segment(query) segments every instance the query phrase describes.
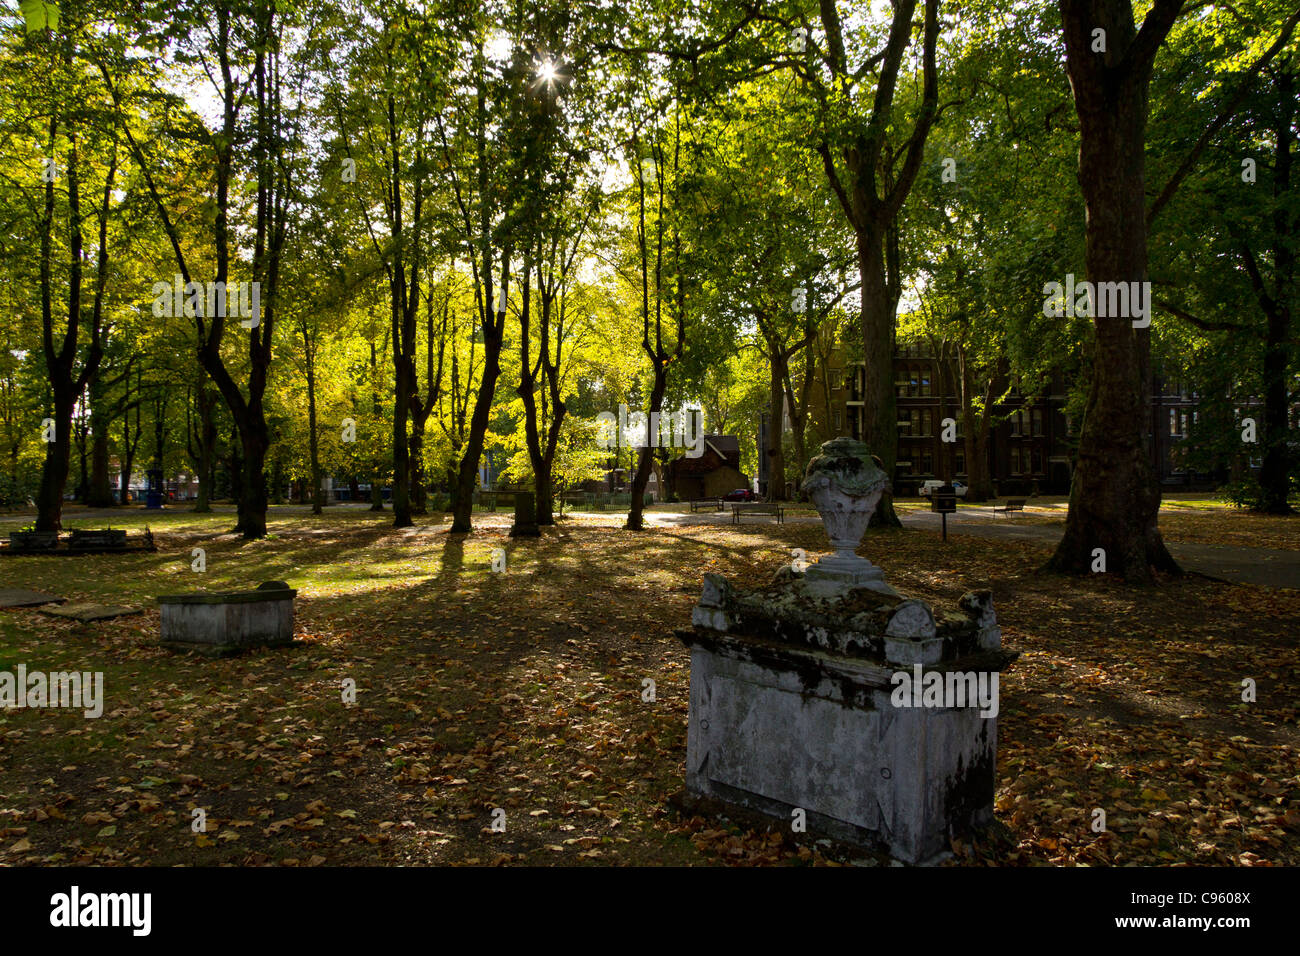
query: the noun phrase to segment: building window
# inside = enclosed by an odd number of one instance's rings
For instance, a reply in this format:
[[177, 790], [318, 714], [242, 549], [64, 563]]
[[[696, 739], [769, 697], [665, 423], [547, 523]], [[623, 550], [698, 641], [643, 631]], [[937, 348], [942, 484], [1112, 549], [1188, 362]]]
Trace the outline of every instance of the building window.
[[931, 435], [930, 427], [931, 423], [930, 409], [902, 409], [899, 415], [898, 426], [900, 430], [900, 435], [906, 437], [927, 437]]
[[838, 436], [842, 426], [841, 409], [836, 408], [834, 412], [834, 430]]
[[1031, 410], [1032, 434], [1037, 437], [1041, 437], [1044, 435], [1043, 424], [1043, 409], [1036, 407]]
[[1178, 422], [1177, 418], [1178, 414], [1175, 409], [1169, 409], [1169, 432], [1170, 436], [1177, 437], [1178, 433]]
[[932, 394], [931, 387], [931, 376], [928, 368], [921, 371], [921, 396], [928, 397]]
[[921, 474], [933, 475], [933, 457], [932, 453], [927, 451], [921, 455]]
[[1018, 475], [1022, 474], [1021, 463], [1021, 448], [1018, 446], [1012, 446], [1009, 453], [1010, 461], [1010, 471], [1012, 475]]
[[1032, 473], [1036, 475], [1044, 474], [1043, 456], [1040, 448], [1036, 447], [1032, 449]]
[[964, 450], [958, 449], [954, 455], [954, 467], [957, 475], [966, 475], [965, 458]]
[[1024, 428], [1024, 414], [1023, 410], [1016, 410], [1010, 417], [1010, 433], [1011, 437], [1023, 437], [1025, 433]]

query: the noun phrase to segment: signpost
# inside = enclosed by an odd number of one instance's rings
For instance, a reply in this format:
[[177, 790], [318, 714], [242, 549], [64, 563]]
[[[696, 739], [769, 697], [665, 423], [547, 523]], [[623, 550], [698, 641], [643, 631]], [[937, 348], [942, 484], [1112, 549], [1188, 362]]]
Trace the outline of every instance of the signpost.
[[945, 484], [932, 490], [930, 495], [932, 512], [940, 513], [943, 527], [943, 539], [946, 543], [946, 514], [957, 512], [955, 487], [950, 484]]

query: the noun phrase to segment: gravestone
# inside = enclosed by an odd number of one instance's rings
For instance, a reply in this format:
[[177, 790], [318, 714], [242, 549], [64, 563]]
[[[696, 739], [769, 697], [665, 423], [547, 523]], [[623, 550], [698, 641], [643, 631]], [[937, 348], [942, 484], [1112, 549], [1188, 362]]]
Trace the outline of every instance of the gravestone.
[[514, 494], [514, 522], [509, 533], [511, 537], [525, 536], [536, 537], [540, 536], [540, 530], [536, 518], [534, 495], [530, 492], [519, 492]]
[[135, 615], [143, 613], [142, 609], [129, 607], [100, 605], [91, 603], [83, 603], [49, 607], [41, 607], [38, 613], [75, 620], [81, 623], [92, 623], [97, 621]]
[[215, 655], [233, 654], [255, 647], [275, 647], [293, 645], [293, 602], [297, 592], [284, 582], [268, 581], [251, 591], [206, 593], [161, 596], [157, 599], [161, 607], [161, 645], [175, 649], [192, 650]]
[[803, 487], [821, 514], [835, 552], [800, 573], [791, 565], [780, 567], [768, 585], [740, 587], [715, 574], [706, 574], [691, 629], [676, 632], [692, 652], [685, 789], [693, 795], [724, 801], [790, 821], [801, 810], [808, 828], [854, 844], [882, 848], [904, 863], [932, 862], [946, 851], [950, 835], [991, 822], [996, 760], [997, 675], [1016, 656], [1004, 652], [989, 591], [967, 592], [954, 611], [937, 612], [927, 603], [905, 597], [885, 582], [882, 569], [856, 554], [857, 545], [888, 482], [861, 442], [840, 438], [827, 443], [809, 465]]
[[1, 588], [0, 593], [0, 608], [17, 608], [32, 607], [55, 603], [63, 603], [66, 599], [41, 592], [20, 588]]
[[123, 550], [127, 547], [126, 531], [114, 529], [98, 529], [90, 530], [74, 529], [71, 533], [69, 548], [73, 550]]
[[56, 549], [58, 542], [58, 533], [54, 531], [20, 531], [9, 533], [9, 541], [10, 549], [15, 552], [50, 551]]

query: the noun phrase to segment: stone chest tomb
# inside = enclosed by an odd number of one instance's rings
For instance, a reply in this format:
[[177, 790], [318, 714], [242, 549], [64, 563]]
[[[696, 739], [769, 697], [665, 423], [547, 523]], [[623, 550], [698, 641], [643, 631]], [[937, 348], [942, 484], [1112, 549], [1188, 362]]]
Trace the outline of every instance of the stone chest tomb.
[[250, 591], [205, 593], [163, 596], [157, 599], [161, 607], [161, 644], [175, 649], [192, 650], [215, 655], [233, 654], [254, 647], [291, 645], [293, 641], [293, 602], [297, 592], [284, 582], [267, 581]]
[[[989, 591], [967, 592], [954, 609], [937, 612], [926, 603], [902, 596], [885, 582], [882, 570], [854, 552], [888, 480], [861, 443], [842, 438], [827, 443], [809, 465], [804, 485], [821, 514], [835, 552], [801, 572], [783, 565], [768, 585], [744, 589], [708, 573], [689, 629], [676, 632], [692, 654], [686, 774], [686, 791], [790, 820], [796, 810], [803, 810], [808, 828], [853, 843], [881, 848], [905, 863], [925, 863], [946, 852], [950, 835], [991, 822], [995, 780], [997, 675], [1015, 656], [1004, 652]], [[906, 690], [914, 683], [931, 689], [924, 695]]]

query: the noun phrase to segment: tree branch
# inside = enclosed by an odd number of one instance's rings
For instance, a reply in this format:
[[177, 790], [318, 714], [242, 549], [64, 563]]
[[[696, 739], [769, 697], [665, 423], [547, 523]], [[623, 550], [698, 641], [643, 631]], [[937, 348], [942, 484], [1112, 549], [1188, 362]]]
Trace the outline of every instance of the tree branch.
[[1188, 175], [1210, 141], [1235, 113], [1254, 86], [1254, 81], [1260, 72], [1286, 44], [1300, 19], [1300, 6], [1284, 22], [1282, 30], [1275, 42], [1256, 61], [1242, 77], [1240, 84], [1223, 110], [1202, 133], [1177, 170], [1163, 188], [1148, 210], [1146, 218], [1149, 228], [1161, 210], [1171, 199]]

